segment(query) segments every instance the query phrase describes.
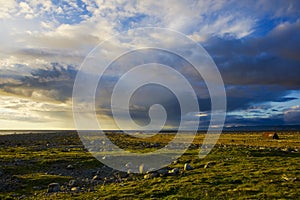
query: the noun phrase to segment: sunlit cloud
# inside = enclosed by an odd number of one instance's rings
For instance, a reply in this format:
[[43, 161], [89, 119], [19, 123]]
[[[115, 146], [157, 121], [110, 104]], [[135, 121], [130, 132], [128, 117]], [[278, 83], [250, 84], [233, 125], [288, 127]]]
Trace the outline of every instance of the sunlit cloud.
[[[299, 124], [299, 93], [300, 23], [299, 13], [300, 3], [296, 1], [198, 1], [191, 0], [165, 1], [111, 1], [81, 0], [77, 1], [53, 0], [38, 1], [34, 0], [8, 1], [0, 0], [0, 99], [1, 103], [0, 121], [3, 129], [12, 128], [14, 123], [19, 123], [21, 127], [74, 128], [72, 121], [72, 106], [71, 102], [73, 85], [76, 74], [88, 53], [100, 43], [127, 30], [130, 36], [130, 29], [142, 27], [154, 27], [169, 28], [183, 33], [203, 46], [213, 58], [220, 71], [226, 86], [228, 102], [228, 126], [240, 125], [287, 124]], [[175, 66], [176, 70], [188, 77], [197, 93], [201, 112], [188, 115], [191, 119], [191, 123], [198, 123], [200, 117], [200, 126], [207, 126], [210, 115], [210, 99], [206, 86], [203, 81], [188, 64], [176, 57], [168, 55], [160, 56], [148, 53], [146, 57], [157, 62]], [[115, 126], [108, 109], [110, 101], [110, 90], [115, 82], [126, 69], [126, 63], [142, 63], [145, 55], [125, 58], [113, 68], [107, 71], [104, 81], [101, 101], [96, 99], [98, 119], [106, 121], [106, 129]], [[145, 114], [150, 103], [149, 96], [159, 95], [158, 101], [165, 102], [171, 116], [170, 127], [178, 122], [178, 106], [175, 99], [158, 90], [149, 89], [134, 98], [132, 112], [138, 122], [148, 118]], [[192, 49], [179, 41], [175, 41], [158, 34], [146, 37], [141, 31], [140, 35], [131, 36], [131, 42], [126, 42], [126, 38], [111, 41], [110, 47], [113, 51], [121, 46], [125, 48], [151, 45], [151, 36], [160, 40], [171, 49], [178, 48], [193, 55]], [[113, 55], [108, 52], [99, 65], [107, 63]], [[86, 75], [91, 77], [96, 75], [91, 71]], [[152, 77], [160, 73], [153, 71]]]

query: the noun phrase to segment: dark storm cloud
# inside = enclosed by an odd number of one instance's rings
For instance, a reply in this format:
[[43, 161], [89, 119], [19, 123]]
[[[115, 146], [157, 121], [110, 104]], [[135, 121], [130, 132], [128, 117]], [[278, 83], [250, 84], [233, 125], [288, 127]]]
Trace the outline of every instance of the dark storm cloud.
[[[284, 23], [278, 26], [264, 36], [253, 36], [243, 39], [236, 39], [229, 36], [224, 38], [212, 37], [204, 45], [209, 54], [212, 56], [221, 73], [226, 86], [227, 100], [227, 105], [228, 111], [241, 110], [246, 110], [254, 105], [269, 102], [286, 102], [298, 99], [295, 97], [285, 97], [293, 90], [298, 90], [300, 87], [300, 81], [299, 77], [300, 71], [300, 37], [300, 19], [294, 23]], [[227, 123], [233, 123], [250, 125], [261, 124], [284, 123], [283, 116], [274, 115], [266, 119], [257, 117], [256, 119], [245, 119], [239, 116], [229, 116]], [[206, 112], [210, 108], [209, 99], [200, 99], [200, 108]]]
[[283, 87], [272, 86], [256, 85], [235, 85], [233, 86], [227, 86], [226, 90], [227, 94], [227, 107], [228, 111], [243, 109], [246, 109], [256, 104], [262, 103], [265, 102], [286, 102], [297, 99], [298, 98], [292, 97], [287, 97], [289, 98], [283, 97], [289, 94], [289, 90], [287, 90]]
[[230, 38], [224, 39], [213, 37], [204, 44], [207, 50], [214, 59], [222, 74], [225, 83], [232, 85], [276, 85], [285, 87], [291, 89], [299, 89], [300, 83], [299, 75], [300, 71], [300, 20], [292, 24], [290, 23], [285, 23], [278, 26], [265, 36], [263, 37], [251, 37], [241, 40]]
[[[280, 125], [284, 125], [285, 123], [284, 118], [282, 114], [277, 114], [279, 115], [273, 115], [267, 118], [259, 116], [256, 116], [252, 118], [245, 118], [239, 115], [227, 115], [226, 117], [225, 126], [229, 127], [232, 126], [265, 126]], [[202, 117], [199, 122], [200, 126], [199, 124], [200, 129], [206, 129], [208, 126], [210, 122], [210, 118], [208, 117]]]
[[293, 124], [299, 124], [300, 122], [300, 108], [299, 106], [295, 106], [295, 107], [290, 108], [292, 109], [287, 109], [284, 113], [284, 119], [285, 121], [290, 123]]
[[[283, 97], [290, 93], [289, 91], [282, 87], [271, 86], [253, 85], [232, 85], [226, 87], [227, 103], [227, 111], [231, 111], [251, 108], [256, 104], [267, 102], [286, 102], [298, 99], [295, 97]], [[210, 111], [211, 103], [210, 98], [198, 98], [199, 107], [201, 111]]]
[[[257, 37], [249, 37], [245, 39], [235, 39], [230, 36], [223, 38], [213, 37], [205, 43], [205, 47], [214, 59], [222, 74], [226, 86], [228, 105], [228, 111], [247, 109], [253, 105], [268, 102], [287, 102], [298, 98], [292, 97], [285, 97], [291, 90], [299, 89], [300, 83], [299, 75], [300, 71], [299, 61], [300, 55], [299, 39], [300, 31], [299, 26], [300, 20], [294, 23], [287, 23], [277, 27], [265, 36]], [[205, 95], [200, 95], [198, 100], [201, 111], [209, 111], [211, 106], [206, 87], [199, 87], [203, 81], [199, 75], [195, 70], [187, 71], [183, 69], [185, 65], [187, 70], [193, 67], [177, 56], [171, 55], [167, 55], [163, 52], [159, 55], [148, 50], [143, 52], [137, 52], [142, 55], [131, 54], [136, 63], [140, 64], [150, 62], [147, 60], [154, 60], [160, 63], [171, 66], [180, 71], [184, 75], [190, 78], [191, 83], [196, 91]], [[144, 97], [144, 102], [139, 102], [138, 109], [132, 109], [133, 115], [137, 118], [146, 118], [149, 106], [145, 101], [145, 95], [141, 95]], [[168, 105], [174, 105], [173, 110], [178, 106], [172, 99], [168, 99]], [[119, 60], [124, 71], [128, 70], [124, 66], [125, 61]], [[289, 39], [294, 42], [285, 42]], [[140, 57], [144, 60], [139, 61]], [[191, 49], [186, 48], [188, 52]]]
[[[136, 90], [132, 96], [129, 103], [130, 104], [129, 109], [130, 114], [133, 120], [139, 125], [144, 126], [150, 123], [149, 111], [151, 106], [155, 104], [159, 104], [163, 106], [167, 114], [167, 118], [166, 125], [171, 126], [177, 127], [179, 124], [181, 115], [180, 106], [178, 101], [175, 95], [168, 89], [164, 87], [158, 85], [152, 84], [147, 85], [143, 86]], [[100, 98], [97, 100], [99, 107], [98, 113], [101, 114], [112, 117], [111, 107], [110, 104], [111, 92], [104, 92], [102, 89], [99, 94]], [[126, 116], [123, 110], [117, 110], [118, 119], [126, 120], [127, 114]]]
[[258, 116], [251, 118], [245, 118], [238, 115], [227, 115], [225, 124], [228, 126], [260, 126], [284, 125], [285, 123], [284, 118], [282, 114], [274, 114], [274, 115], [267, 117], [269, 118], [264, 117], [260, 117]]
[[[294, 23], [286, 23], [279, 26], [274, 29], [265, 36], [250, 37], [243, 39], [235, 39], [231, 37], [220, 38], [214, 37], [210, 39], [204, 44], [207, 51], [212, 56], [218, 67], [225, 82], [227, 95], [228, 111], [242, 110], [246, 110], [258, 104], [268, 102], [286, 102], [298, 99], [294, 97], [285, 97], [293, 90], [298, 90], [300, 85], [300, 36], [300, 19]], [[151, 50], [135, 52], [125, 58], [120, 58], [115, 64], [116, 68], [108, 70], [103, 82], [100, 95], [102, 97], [97, 101], [98, 105], [99, 113], [111, 117], [110, 104], [111, 92], [114, 85], [118, 80], [119, 76], [123, 74], [131, 67], [130, 64], [134, 66], [155, 61], [159, 63], [171, 66], [187, 77], [198, 94], [204, 94], [198, 96], [199, 107], [201, 111], [209, 112], [211, 104], [210, 99], [207, 95], [207, 89], [203, 84], [203, 80], [195, 70], [189, 70], [193, 67], [180, 57], [172, 54], [167, 54], [163, 51], [159, 52]], [[18, 80], [0, 83], [0, 89], [6, 92], [24, 96], [31, 97], [35, 91], [44, 96], [59, 101], [65, 101], [71, 98], [74, 80], [77, 72], [74, 68], [69, 66], [65, 67], [54, 62], [51, 67], [47, 69], [41, 69], [33, 71], [30, 76], [22, 77], [7, 75], [6, 79]], [[168, 116], [167, 124], [177, 126], [180, 119], [180, 108], [177, 100], [172, 94], [165, 90], [149, 88], [143, 88], [144, 90], [138, 91], [132, 99], [130, 110], [132, 118], [138, 123], [146, 125], [149, 121], [148, 111], [151, 105], [160, 103], [167, 110]], [[252, 111], [253, 113], [257, 112], [258, 116], [254, 118], [246, 118], [236, 115], [228, 115], [226, 123], [231, 124], [256, 125], [281, 124], [287, 121], [294, 121], [299, 115], [299, 110], [291, 110], [284, 115], [276, 115], [276, 114], [263, 118], [259, 116], [259, 111]], [[25, 55], [33, 55], [48, 57], [56, 56], [50, 52], [46, 52], [26, 49], [21, 51]], [[200, 124], [204, 126], [209, 124], [210, 117], [200, 117]]]
[[28, 97], [32, 97], [34, 92], [38, 92], [41, 96], [41, 98], [45, 97], [56, 100], [61, 101], [66, 101], [71, 97], [74, 80], [77, 72], [75, 69], [70, 66], [65, 68], [61, 65], [53, 62], [51, 68], [45, 69], [39, 69], [32, 72], [31, 76], [19, 77], [13, 77], [18, 80], [15, 84], [14, 82], [9, 83], [0, 84], [0, 89], [5, 92]]

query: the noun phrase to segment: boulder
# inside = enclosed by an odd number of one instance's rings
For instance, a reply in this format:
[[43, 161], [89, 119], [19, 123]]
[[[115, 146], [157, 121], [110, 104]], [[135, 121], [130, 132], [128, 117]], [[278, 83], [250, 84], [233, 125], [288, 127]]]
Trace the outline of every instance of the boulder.
[[80, 192], [80, 188], [78, 187], [72, 187], [71, 190], [71, 192], [76, 192], [76, 193]]
[[144, 179], [151, 179], [159, 176], [159, 173], [157, 172], [150, 172], [144, 175]]
[[94, 180], [102, 180], [101, 176], [97, 175], [96, 175], [91, 179]]
[[163, 169], [159, 169], [157, 172], [161, 175], [159, 176], [167, 176], [168, 174], [168, 172], [169, 170], [165, 168], [161, 168]]
[[217, 162], [209, 162], [203, 167], [205, 168], [209, 168], [217, 164], [215, 163]]
[[174, 168], [174, 169], [168, 171], [168, 174], [171, 175], [175, 175], [179, 174], [179, 169], [178, 168]]
[[65, 168], [71, 170], [74, 169], [74, 166], [70, 164], [71, 165], [69, 165]]
[[184, 171], [192, 170], [193, 168], [189, 163], [185, 163], [184, 166]]
[[60, 191], [60, 187], [59, 183], [50, 183], [48, 186], [48, 193], [52, 193], [59, 192]]
[[68, 184], [71, 188], [72, 187], [77, 186], [77, 181], [75, 180], [70, 180]]

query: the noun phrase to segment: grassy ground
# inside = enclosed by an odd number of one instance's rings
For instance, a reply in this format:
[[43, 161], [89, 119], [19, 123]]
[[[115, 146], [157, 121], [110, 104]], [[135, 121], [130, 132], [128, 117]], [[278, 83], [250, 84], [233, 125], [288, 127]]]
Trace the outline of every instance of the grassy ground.
[[[91, 181], [97, 170], [102, 169], [103, 165], [95, 159], [85, 150], [76, 133], [60, 133], [44, 135], [40, 134], [11, 136], [0, 136], [0, 199], [128, 199], [299, 199], [300, 193], [300, 133], [294, 132], [287, 132], [279, 133], [280, 140], [261, 140], [261, 133], [254, 133], [228, 133], [222, 134], [217, 144], [209, 155], [202, 159], [198, 158], [199, 148], [204, 137], [203, 133], [196, 136], [193, 146], [176, 162], [170, 165], [168, 169], [179, 168], [181, 172], [177, 175], [144, 179], [144, 175], [137, 174], [108, 183], [101, 181], [95, 182]], [[123, 135], [112, 133], [108, 136], [118, 145], [133, 151], [138, 151], [141, 143], [144, 148], [152, 150], [155, 148], [153, 144], [159, 143], [161, 146], [167, 143], [175, 135], [169, 134], [161, 134], [149, 139], [136, 139]], [[61, 192], [55, 193], [47, 193], [48, 184], [55, 182], [61, 184]], [[79, 184], [80, 191], [71, 191], [68, 187], [64, 189], [70, 180], [76, 180]], [[184, 163], [189, 163], [195, 169], [188, 171], [182, 170]], [[213, 163], [209, 168], [203, 168], [208, 162]], [[67, 169], [67, 165], [72, 165], [72, 169]]]

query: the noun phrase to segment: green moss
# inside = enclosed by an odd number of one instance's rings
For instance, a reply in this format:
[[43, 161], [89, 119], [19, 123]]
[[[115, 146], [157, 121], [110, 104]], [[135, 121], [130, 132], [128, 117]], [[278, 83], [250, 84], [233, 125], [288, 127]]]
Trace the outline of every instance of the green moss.
[[[57, 144], [46, 148], [42, 139], [31, 143], [26, 142], [16, 146], [13, 142], [5, 146], [0, 146], [0, 168], [6, 175], [10, 175], [18, 183], [13, 191], [1, 191], [0, 199], [11, 198], [17, 198], [23, 194], [29, 199], [146, 199], [244, 199], [297, 199], [300, 195], [300, 174], [299, 169], [300, 153], [279, 151], [275, 148], [299, 148], [300, 136], [292, 133], [280, 134], [281, 142], [270, 140], [262, 143], [259, 133], [250, 133], [248, 134], [224, 134], [210, 154], [203, 159], [198, 158], [198, 148], [191, 148], [179, 159], [178, 163], [169, 165], [172, 168], [177, 167], [182, 169], [185, 162], [190, 162], [194, 169], [183, 173], [177, 176], [158, 177], [153, 179], [144, 179], [139, 175], [135, 175], [135, 180], [96, 186], [94, 192], [68, 193], [46, 194], [48, 184], [52, 182], [65, 183], [75, 177], [56, 174], [45, 174], [58, 166], [65, 168], [68, 164], [72, 164], [76, 170], [92, 170], [103, 165], [89, 153], [85, 151], [79, 139], [72, 135], [71, 140], [66, 136], [52, 137], [52, 143]], [[117, 138], [115, 140], [131, 149], [142, 150], [138, 148], [138, 141], [131, 142]], [[168, 135], [162, 135], [150, 139], [155, 140], [169, 141]], [[203, 138], [203, 134], [199, 134], [193, 143], [199, 146]], [[204, 165], [211, 161], [216, 162], [214, 166], [204, 169]], [[39, 189], [33, 189], [34, 186], [43, 186]], [[156, 148], [149, 147], [150, 151]]]

